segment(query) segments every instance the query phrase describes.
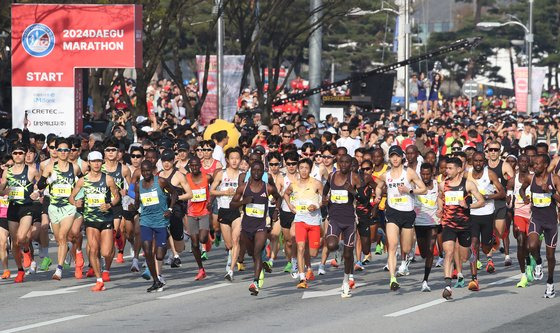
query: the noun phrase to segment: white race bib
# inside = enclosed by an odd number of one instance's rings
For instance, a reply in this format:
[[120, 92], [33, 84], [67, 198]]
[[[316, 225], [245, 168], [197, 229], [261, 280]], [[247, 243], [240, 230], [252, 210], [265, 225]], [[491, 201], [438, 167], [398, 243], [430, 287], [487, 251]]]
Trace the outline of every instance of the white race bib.
[[534, 193], [533, 192], [532, 197], [533, 206], [538, 207], [547, 207], [551, 205], [552, 199], [552, 194], [550, 193]]
[[464, 200], [463, 193], [463, 191], [449, 191], [445, 192], [445, 205], [460, 205], [460, 201]]
[[194, 189], [193, 191], [192, 189], [193, 196], [191, 200], [191, 202], [203, 202], [207, 200], [206, 193], [206, 189]]
[[20, 186], [13, 186], [15, 187], [10, 187], [9, 194], [9, 199], [12, 200], [24, 200], [24, 198], [25, 188]]
[[349, 198], [347, 190], [331, 190], [331, 194], [330, 199], [332, 203], [341, 204], [349, 203], [348, 202]]
[[141, 201], [144, 206], [150, 206], [159, 204], [159, 198], [157, 192], [158, 191], [150, 191], [152, 192], [141, 193], [140, 195]]
[[258, 218], [264, 218], [265, 214], [265, 204], [260, 204], [250, 203], [246, 205], [245, 210], [245, 214], [248, 216]]
[[86, 202], [89, 207], [99, 207], [103, 204], [105, 203], [105, 194], [99, 193], [88, 193], [86, 196]]

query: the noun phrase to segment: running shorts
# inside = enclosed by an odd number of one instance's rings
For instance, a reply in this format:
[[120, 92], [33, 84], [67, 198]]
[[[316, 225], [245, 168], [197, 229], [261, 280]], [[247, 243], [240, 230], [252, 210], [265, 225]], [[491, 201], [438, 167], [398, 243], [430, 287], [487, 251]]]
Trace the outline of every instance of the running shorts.
[[373, 226], [374, 221], [372, 218], [368, 217], [358, 217], [358, 221], [357, 228], [358, 232], [361, 237], [368, 235], [370, 232], [370, 228], [372, 224]]
[[240, 213], [239, 209], [227, 208], [219, 208], [218, 213], [218, 222], [222, 224], [230, 225], [231, 227], [232, 222], [241, 216]]
[[355, 247], [356, 225], [355, 223], [350, 224], [346, 223], [341, 223], [335, 219], [330, 219], [328, 227], [324, 237], [330, 236], [334, 236], [338, 239], [342, 233], [342, 237], [344, 245], [348, 247]]
[[443, 242], [450, 241], [455, 241], [457, 240], [462, 247], [471, 247], [471, 229], [456, 229], [448, 226], [444, 226], [442, 232], [442, 236]]
[[184, 235], [183, 218], [185, 215], [184, 205], [176, 204], [173, 208], [173, 210], [169, 220], [170, 220], [169, 229], [169, 233], [174, 241], [180, 241], [184, 239]]
[[313, 249], [319, 249], [320, 246], [321, 230], [319, 225], [310, 225], [304, 222], [295, 222], [295, 234], [296, 232], [295, 238], [297, 243], [305, 242], [308, 241], [309, 247]]
[[196, 217], [188, 216], [187, 218], [189, 235], [194, 235], [198, 234], [200, 230], [210, 230], [210, 224], [209, 215], [205, 215], [203, 216]]
[[41, 214], [49, 215], [48, 214], [48, 208], [50, 204], [50, 196], [46, 195], [47, 196], [43, 196], [43, 200], [41, 208]]
[[167, 247], [167, 228], [163, 227], [155, 228], [141, 225], [140, 228], [141, 238], [142, 242], [151, 242], [155, 240], [155, 247]]
[[76, 207], [72, 205], [68, 205], [57, 207], [59, 206], [50, 205], [48, 209], [48, 213], [50, 221], [53, 224], [57, 224], [61, 222], [61, 220], [67, 217], [71, 216], [75, 218], [76, 214]]
[[557, 224], [555, 220], [550, 223], [544, 223], [540, 221], [536, 221], [532, 218], [529, 225], [528, 232], [530, 235], [531, 233], [544, 234], [544, 239], [547, 246], [552, 248], [556, 248], [557, 241], [558, 237], [558, 228]]
[[290, 229], [296, 215], [291, 212], [288, 212], [281, 210], [280, 211], [279, 216], [281, 227], [285, 229]]
[[16, 222], [19, 223], [22, 218], [28, 216], [33, 216], [33, 208], [32, 204], [26, 204], [22, 205], [20, 204], [10, 203], [8, 209], [7, 213], [7, 217], [8, 221]]
[[123, 216], [123, 208], [121, 203], [119, 202], [117, 205], [111, 208], [114, 218], [115, 219], [121, 219]]
[[471, 215], [470, 219], [471, 223], [471, 236], [474, 237], [479, 238], [481, 244], [484, 245], [489, 246], [493, 244], [494, 219], [494, 214], [487, 215], [483, 215], [479, 216], [475, 215]]
[[2, 228], [6, 230], [7, 231], [9, 231], [9, 226], [8, 219], [6, 218], [0, 218], [0, 228]]
[[494, 218], [497, 220], [501, 220], [506, 219], [507, 211], [507, 207], [504, 200], [495, 200], [494, 203], [495, 203], [495, 207]]
[[409, 229], [413, 228], [414, 222], [416, 218], [416, 213], [413, 211], [400, 211], [387, 206], [385, 216], [386, 214], [386, 219], [387, 223], [392, 223], [397, 225], [401, 229]]
[[33, 207], [33, 223], [41, 223], [42, 221], [42, 208], [43, 210], [42, 203], [39, 201], [33, 201], [32, 205]]
[[130, 221], [134, 221], [134, 217], [137, 215], [137, 211], [125, 210], [123, 209], [122, 215], [125, 220]]
[[93, 228], [99, 230], [100, 232], [104, 230], [113, 230], [114, 228], [113, 221], [95, 222], [89, 221], [85, 221], [84, 224], [86, 229], [89, 228]]
[[514, 224], [517, 229], [521, 232], [528, 234], [529, 229], [529, 225], [530, 221], [529, 218], [518, 216], [514, 216]]

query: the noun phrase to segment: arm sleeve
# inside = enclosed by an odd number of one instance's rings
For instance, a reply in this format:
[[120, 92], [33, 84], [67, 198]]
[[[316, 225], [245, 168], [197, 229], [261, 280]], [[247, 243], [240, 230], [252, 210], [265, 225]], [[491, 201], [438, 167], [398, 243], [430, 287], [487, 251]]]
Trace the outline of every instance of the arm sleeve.
[[41, 190], [45, 189], [47, 186], [47, 178], [43, 176], [42, 175], [37, 184], [38, 189]]

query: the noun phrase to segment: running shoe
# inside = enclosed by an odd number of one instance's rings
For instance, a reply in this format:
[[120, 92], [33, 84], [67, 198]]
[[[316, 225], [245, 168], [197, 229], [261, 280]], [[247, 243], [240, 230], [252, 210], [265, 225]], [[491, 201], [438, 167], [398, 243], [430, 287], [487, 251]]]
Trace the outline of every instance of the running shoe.
[[308, 269], [305, 275], [306, 276], [306, 280], [309, 281], [313, 281], [315, 280], [315, 276], [313, 272], [313, 270], [309, 269]]
[[454, 269], [452, 272], [452, 279], [457, 279], [458, 272], [457, 269]]
[[350, 287], [350, 289], [355, 289], [356, 285], [355, 286], [355, 282], [353, 278], [350, 278], [348, 282], [348, 283]]
[[543, 297], [546, 298], [553, 298], [555, 297], [554, 284], [551, 284], [547, 283], [546, 291], [545, 292]]
[[491, 274], [495, 272], [495, 267], [492, 259], [488, 259], [488, 261], [486, 267], [486, 271]]
[[363, 261], [362, 259], [362, 264], [365, 265], [366, 265], [370, 262], [371, 258], [372, 258], [371, 253], [367, 253], [369, 254], [365, 255]]
[[534, 280], [534, 270], [532, 266], [530, 265], [529, 264], [526, 268], [525, 276], [526, 276], [528, 282], [533, 282]]
[[10, 278], [11, 274], [10, 270], [6, 269], [3, 272], [2, 277], [1, 275], [0, 279], [6, 279]]
[[354, 269], [356, 271], [363, 271], [364, 269], [364, 267], [361, 261], [357, 261], [355, 264]]
[[383, 249], [384, 247], [383, 243], [378, 243], [376, 246], [374, 254], [377, 255], [381, 255], [383, 253]]
[[137, 258], [133, 258], [132, 263], [130, 270], [132, 272], [139, 272], [139, 267], [138, 260]]
[[62, 277], [62, 270], [58, 268], [54, 271], [56, 272], [52, 275], [52, 279], [54, 280], [56, 280], [60, 281]]
[[169, 256], [163, 261], [163, 265], [167, 265], [167, 266], [171, 264], [172, 257], [170, 256]]
[[109, 271], [103, 271], [102, 274], [102, 278], [103, 282], [109, 282], [111, 281], [110, 276], [110, 275]]
[[70, 264], [66, 262], [64, 262], [63, 265], [63, 269], [66, 269], [67, 270], [71, 268]]
[[452, 292], [451, 287], [447, 286], [446, 286], [443, 291], [442, 293], [442, 297], [446, 299], [446, 300], [450, 300], [452, 297]]
[[535, 266], [534, 275], [534, 279], [537, 280], [542, 280], [543, 276], [542, 264]]
[[206, 274], [204, 268], [200, 268], [198, 271], [198, 273], [196, 277], [195, 276], [195, 280], [200, 281], [204, 279], [205, 277], [206, 279]]
[[286, 273], [290, 273], [292, 269], [292, 263], [290, 262], [288, 262], [285, 266], [283, 270]]
[[403, 276], [408, 276], [410, 273], [408, 269], [408, 265], [406, 261], [402, 261], [402, 262], [398, 269], [396, 275], [398, 276], [396, 277]]
[[218, 247], [220, 246], [221, 242], [221, 236], [220, 234], [216, 234], [216, 236], [213, 243], [213, 246], [217, 248]]
[[387, 264], [383, 267], [383, 271], [389, 271], [388, 264]]
[[330, 266], [336, 268], [340, 267], [339, 266], [339, 265], [336, 259], [332, 259], [330, 262]]
[[89, 267], [87, 272], [86, 273], [86, 277], [94, 277], [95, 275], [95, 273], [92, 267]]
[[264, 269], [263, 271], [262, 268], [259, 276], [258, 285], [259, 288], [262, 288], [264, 284], [264, 277], [265, 279]]
[[343, 283], [342, 287], [342, 291], [341, 296], [343, 298], [349, 298], [351, 297], [350, 288], [351, 290], [349, 283]]
[[232, 256], [231, 251], [228, 250], [226, 251], [227, 255], [227, 260], [225, 270], [227, 273], [230, 269], [230, 268], [232, 261]]
[[166, 285], [166, 282], [163, 276], [162, 275], [158, 275], [158, 280], [164, 285]]
[[292, 278], [297, 280], [299, 278], [299, 274], [298, 271], [293, 271], [292, 270], [291, 275]]
[[84, 264], [83, 253], [81, 252], [76, 252], [75, 261], [75, 263], [76, 267], [80, 267], [83, 268]]
[[208, 256], [206, 251], [203, 251], [201, 255], [201, 259], [204, 261], [208, 260]]
[[480, 289], [478, 280], [471, 280], [468, 285], [468, 290], [473, 291], [479, 291]]
[[123, 263], [125, 262], [124, 258], [124, 254], [120, 252], [118, 252], [116, 260], [117, 263]]
[[32, 261], [31, 252], [28, 250], [27, 252], [23, 252], [23, 267], [26, 268], [30, 267]]
[[238, 262], [237, 265], [238, 271], [245, 271], [245, 267], [244, 263], [242, 263]]
[[27, 275], [32, 274], [36, 274], [37, 272], [37, 265], [35, 261], [32, 261], [29, 267], [29, 268], [26, 273]]
[[458, 277], [457, 281], [454, 286], [454, 288], [463, 288], [465, 285], [464, 278], [462, 277]]
[[141, 276], [142, 278], [146, 280], [150, 280], [151, 278], [151, 274], [148, 268], [146, 267], [144, 271]]
[[263, 261], [263, 268], [266, 272], [267, 273], [272, 273], [272, 267], [268, 261]]
[[[47, 271], [52, 264], [52, 260], [48, 257], [44, 257], [39, 267], [39, 270], [43, 271]], [[83, 262], [83, 259], [82, 260]]]
[[397, 291], [400, 287], [399, 283], [397, 281], [396, 277], [391, 277], [390, 282], [390, 289], [393, 291]]
[[153, 292], [159, 292], [163, 291], [164, 284], [161, 282], [154, 282], [151, 287], [150, 286], [147, 290], [148, 293]]
[[171, 261], [170, 267], [172, 268], [176, 268], [181, 267], [181, 259], [178, 257], [174, 257]]
[[253, 296], [257, 296], [259, 291], [259, 289], [257, 285], [259, 283], [252, 282], [249, 287], [250, 294]]
[[321, 275], [325, 275], [326, 273], [325, 268], [323, 264], [320, 264], [318, 270], [318, 274]]
[[444, 263], [444, 258], [442, 257], [438, 257], [435, 267], [442, 267]]
[[527, 275], [525, 274], [523, 274], [519, 282], [517, 283], [516, 287], [519, 288], [526, 288], [528, 286], [528, 282]]
[[429, 286], [427, 281], [425, 279], [422, 283], [421, 290], [421, 292], [431, 292], [431, 288]]
[[82, 279], [83, 277], [83, 266], [75, 266], [75, 278], [78, 279]]
[[120, 232], [121, 231], [117, 231], [116, 233], [115, 231], [115, 244], [117, 249], [124, 249], [125, 245], [124, 240], [124, 238]]
[[103, 282], [96, 282], [95, 286], [92, 287], [91, 290], [92, 291], [94, 292], [105, 291], [106, 289]]
[[477, 270], [481, 270], [483, 266], [481, 261], [479, 260], [478, 259], [476, 263], [477, 267]]
[[19, 269], [16, 278], [15, 276], [14, 282], [16, 283], [20, 283], [24, 282], [24, 279], [25, 275], [24, 271], [19, 271]]
[[541, 241], [544, 240], [544, 233], [541, 233], [539, 236], [539, 240]]
[[308, 287], [307, 281], [305, 280], [299, 280], [301, 281], [297, 284], [297, 288], [300, 289], [307, 289]]
[[234, 278], [233, 275], [233, 271], [231, 270], [229, 270], [224, 277], [224, 279], [229, 281], [232, 282], [233, 282]]
[[504, 262], [504, 266], [507, 267], [512, 265], [512, 260], [509, 255], [506, 255], [505, 258]]

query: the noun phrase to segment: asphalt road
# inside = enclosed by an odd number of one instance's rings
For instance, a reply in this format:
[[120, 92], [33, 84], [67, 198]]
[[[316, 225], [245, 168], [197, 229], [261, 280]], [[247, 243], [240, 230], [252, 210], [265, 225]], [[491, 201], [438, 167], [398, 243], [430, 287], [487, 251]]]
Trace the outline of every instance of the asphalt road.
[[[351, 298], [341, 299], [339, 291], [343, 274], [342, 268], [327, 267], [327, 275], [317, 277], [307, 290], [296, 290], [296, 281], [280, 270], [286, 262], [280, 259], [275, 265], [273, 273], [267, 274], [264, 287], [257, 297], [249, 295], [248, 286], [252, 278], [252, 266], [250, 258], [246, 258], [247, 272], [237, 272], [233, 284], [223, 280], [225, 261], [224, 250], [220, 248], [211, 250], [206, 266], [208, 277], [203, 281], [194, 281], [196, 271], [193, 256], [187, 252], [182, 254], [183, 267], [173, 269], [163, 266], [167, 284], [164, 292], [147, 294], [146, 290], [152, 283], [142, 279], [139, 273], [130, 273], [130, 259], [124, 264], [113, 264], [111, 280], [107, 285], [107, 292], [95, 293], [88, 291], [95, 279], [75, 280], [73, 270], [66, 272], [62, 281], [50, 280], [53, 270], [27, 276], [25, 284], [14, 284], [12, 280], [0, 280], [0, 333], [26, 331], [35, 332], [168, 332], [183, 331], [208, 332], [242, 332], [262, 330], [269, 332], [301, 331], [312, 332], [330, 332], [350, 329], [356, 332], [378, 330], [385, 332], [438, 332], [446, 330], [467, 330], [471, 332], [559, 332], [560, 299], [543, 299], [546, 277], [524, 289], [514, 287], [519, 279], [519, 271], [515, 258], [513, 267], [504, 268], [502, 254], [495, 255], [497, 272], [491, 275], [485, 272], [478, 274], [482, 289], [478, 292], [471, 292], [466, 289], [454, 289], [453, 301], [442, 300], [441, 292], [444, 285], [442, 268], [433, 268], [430, 283], [433, 292], [423, 294], [420, 289], [423, 272], [423, 262], [411, 263], [409, 276], [400, 278], [401, 288], [398, 292], [389, 292], [388, 273], [382, 270], [386, 256], [374, 256], [373, 262], [366, 266], [366, 270], [355, 275], [358, 285]], [[56, 250], [52, 246], [49, 252], [52, 257]]]

